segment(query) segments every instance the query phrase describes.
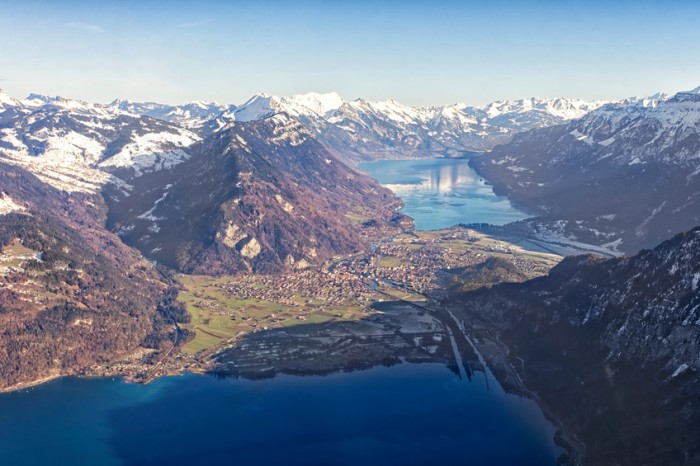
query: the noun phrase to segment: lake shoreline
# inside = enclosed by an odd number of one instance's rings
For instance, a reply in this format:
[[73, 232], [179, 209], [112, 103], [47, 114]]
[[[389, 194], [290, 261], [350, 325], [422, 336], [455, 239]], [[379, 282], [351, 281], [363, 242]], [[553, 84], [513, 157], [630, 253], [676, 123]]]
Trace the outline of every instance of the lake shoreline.
[[0, 394], [8, 394], [35, 387], [48, 383], [55, 380], [63, 378], [71, 375], [59, 374], [54, 374], [50, 375], [44, 376], [29, 382], [23, 382], [7, 387], [0, 389]]

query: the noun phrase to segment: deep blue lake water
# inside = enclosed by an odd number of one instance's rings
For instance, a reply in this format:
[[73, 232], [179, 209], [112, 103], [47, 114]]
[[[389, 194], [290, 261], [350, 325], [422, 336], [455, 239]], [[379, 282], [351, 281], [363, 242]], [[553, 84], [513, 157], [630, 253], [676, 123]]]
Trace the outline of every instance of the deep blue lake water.
[[[191, 375], [163, 378], [145, 386], [125, 383], [119, 380], [67, 378], [19, 392], [0, 395], [0, 465], [201, 465], [214, 464], [259, 465], [462, 465], [554, 465], [561, 451], [553, 442], [554, 429], [533, 401], [506, 394], [490, 375], [488, 387], [483, 373], [478, 373], [472, 381], [462, 380], [444, 366], [403, 364], [357, 372], [308, 377], [282, 376], [267, 380], [254, 381]], [[496, 195], [468, 166], [466, 160], [431, 160], [378, 162], [361, 166], [406, 200], [405, 213], [415, 218], [418, 228], [438, 229], [462, 222], [505, 223], [525, 216]]]
[[528, 215], [512, 206], [507, 198], [495, 195], [492, 189], [468, 164], [468, 159], [422, 159], [420, 160], [386, 160], [359, 164], [358, 168], [367, 172], [384, 186], [389, 188], [404, 201], [405, 206], [401, 211], [415, 219], [416, 228], [426, 230], [446, 228], [461, 223], [485, 223], [500, 225], [526, 218]]
[[319, 376], [285, 376], [257, 381], [191, 375], [163, 378], [143, 387], [109, 379], [62, 379], [25, 391], [0, 395], [0, 452], [3, 465], [89, 465], [150, 464], [187, 465], [221, 464], [376, 465], [392, 464], [553, 465], [560, 451], [552, 442], [554, 430], [533, 401], [506, 394], [492, 378], [487, 389], [484, 375], [478, 372], [472, 381], [462, 380], [444, 366], [433, 364], [403, 364], [392, 367], [379, 367], [365, 371]]

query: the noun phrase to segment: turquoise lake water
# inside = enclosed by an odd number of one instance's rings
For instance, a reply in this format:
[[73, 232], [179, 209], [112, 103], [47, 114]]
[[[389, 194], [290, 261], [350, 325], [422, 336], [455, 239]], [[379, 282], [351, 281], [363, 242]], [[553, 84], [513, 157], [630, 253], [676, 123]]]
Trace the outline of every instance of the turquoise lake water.
[[425, 230], [440, 229], [463, 223], [488, 223], [494, 225], [501, 225], [526, 218], [528, 215], [512, 206], [507, 198], [495, 195], [492, 189], [468, 164], [468, 159], [422, 159], [418, 160], [386, 160], [359, 164], [358, 168], [368, 173], [384, 186], [389, 188], [404, 201], [405, 206], [401, 211], [415, 219], [416, 228]]

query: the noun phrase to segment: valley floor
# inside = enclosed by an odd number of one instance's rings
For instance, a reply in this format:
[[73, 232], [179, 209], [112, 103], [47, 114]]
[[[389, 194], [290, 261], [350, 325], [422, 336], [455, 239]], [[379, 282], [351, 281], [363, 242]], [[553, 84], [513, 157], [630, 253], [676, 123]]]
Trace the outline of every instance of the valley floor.
[[518, 281], [542, 275], [559, 262], [561, 256], [516, 244], [517, 238], [499, 238], [461, 226], [444, 230], [407, 232], [375, 242], [368, 251], [335, 259], [319, 269], [311, 269], [280, 275], [226, 276], [222, 277], [178, 275], [182, 290], [179, 297], [192, 317], [191, 322], [180, 326], [195, 336], [164, 357], [144, 349], [119, 362], [93, 368], [88, 375], [123, 376], [130, 380], [144, 382], [165, 374], [214, 371], [257, 377], [281, 372], [314, 373], [366, 367], [382, 363], [395, 363], [405, 359], [449, 362], [457, 369], [454, 355], [448, 339], [449, 326], [436, 310], [440, 309], [438, 302], [452, 278], [494, 257], [513, 265], [510, 274], [499, 270], [481, 278], [470, 277], [476, 286], [490, 285], [504, 281]]

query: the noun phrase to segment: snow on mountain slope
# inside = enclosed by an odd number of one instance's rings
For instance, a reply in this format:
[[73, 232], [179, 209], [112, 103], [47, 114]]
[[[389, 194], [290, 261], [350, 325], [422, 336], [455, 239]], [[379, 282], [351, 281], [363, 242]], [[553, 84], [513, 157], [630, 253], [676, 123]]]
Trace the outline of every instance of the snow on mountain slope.
[[637, 105], [645, 107], [654, 107], [660, 103], [668, 99], [673, 96], [665, 93], [660, 92], [651, 96], [645, 97], [631, 97], [624, 100], [618, 103], [626, 105]]
[[153, 113], [164, 113], [171, 107], [167, 105], [154, 102], [136, 102], [125, 99], [116, 99], [110, 103], [109, 106], [134, 115], [143, 115], [148, 116]]
[[1, 112], [4, 108], [9, 107], [15, 106], [19, 104], [19, 102], [7, 94], [1, 89], [0, 90], [0, 110]]
[[280, 99], [282, 104], [287, 108], [287, 113], [295, 114], [288, 110], [292, 108], [299, 114], [307, 113], [310, 111], [315, 114], [323, 116], [340, 107], [344, 102], [342, 98], [339, 94], [333, 92], [331, 93], [309, 93], [296, 95], [289, 97], [284, 97]]
[[498, 146], [489, 153], [472, 161], [475, 168], [494, 185], [496, 190], [546, 217], [548, 222], [565, 223], [567, 232], [582, 241], [597, 244], [615, 245], [624, 253], [635, 253], [641, 248], [653, 246], [669, 236], [700, 224], [700, 93], [682, 92], [668, 98], [656, 95], [646, 99], [628, 99], [620, 103], [607, 104], [568, 124], [518, 134], [507, 144]]
[[441, 107], [411, 107], [392, 100], [373, 102], [362, 99], [344, 103], [338, 94], [308, 94], [289, 97], [274, 97], [260, 94], [238, 107], [234, 113], [223, 114], [214, 129], [222, 127], [225, 121], [247, 121], [256, 120], [281, 112], [297, 117], [332, 153], [349, 162], [369, 159], [444, 156], [457, 156], [476, 151], [488, 150], [497, 144], [507, 142], [515, 134], [521, 131], [560, 124], [581, 116], [605, 103], [566, 99], [528, 99], [516, 101], [498, 101], [483, 107], [470, 107], [463, 104]]
[[1, 193], [0, 200], [0, 215], [6, 215], [10, 213], [17, 212], [21, 212], [26, 210], [24, 207], [15, 203], [13, 199], [5, 193]]
[[684, 92], [652, 104], [647, 100], [633, 105], [611, 104], [587, 115], [573, 125], [569, 134], [586, 141], [593, 146], [600, 146], [601, 157], [613, 155], [618, 163], [634, 164], [648, 161], [681, 164], [700, 158], [700, 144], [697, 137], [700, 132], [700, 94], [688, 92]]
[[462, 104], [440, 107], [409, 107], [392, 100], [381, 102], [371, 102], [360, 99], [353, 102], [345, 103], [326, 118], [326, 122], [334, 126], [331, 130], [321, 128], [316, 130], [323, 142], [341, 156], [352, 159], [401, 158], [410, 157], [457, 156], [490, 149], [496, 145], [510, 140], [514, 134], [530, 129], [560, 124], [580, 116], [604, 103], [564, 99], [529, 99], [517, 101], [499, 101], [483, 107], [472, 107]]
[[41, 129], [32, 134], [27, 134], [16, 128], [0, 129], [0, 160], [26, 168], [43, 181], [59, 189], [67, 191], [95, 192], [112, 178], [108, 174], [93, 167], [106, 147], [98, 141], [74, 131]]
[[196, 128], [200, 127], [207, 121], [208, 121], [230, 108], [212, 102], [200, 101], [194, 101], [179, 105], [174, 106], [150, 102], [135, 102], [127, 100], [116, 99], [108, 105], [134, 115], [147, 116], [161, 120], [182, 125], [189, 128]]
[[571, 99], [557, 98], [553, 99], [533, 98], [513, 101], [509, 100], [502, 100], [491, 103], [481, 108], [486, 114], [489, 119], [506, 116], [513, 118], [517, 115], [527, 114], [532, 112], [550, 115], [552, 117], [563, 121], [576, 119], [581, 117], [587, 113], [609, 102], [606, 101], [596, 101], [590, 102], [578, 99]]
[[690, 163], [694, 166], [700, 157], [700, 94], [691, 91], [679, 93], [671, 97], [659, 94], [646, 98], [632, 98], [619, 102], [606, 104], [586, 114], [551, 134], [545, 131], [522, 134], [511, 144], [495, 151], [487, 160], [490, 165], [502, 166], [514, 173], [534, 173], [532, 154], [520, 148], [536, 140], [548, 140], [548, 156], [539, 156], [536, 163], [539, 167], [546, 166], [554, 167], [570, 164], [582, 168], [599, 164], [603, 160], [616, 166], [655, 163], [678, 165]]
[[226, 112], [225, 116], [233, 121], [240, 121], [244, 122], [258, 120], [268, 117], [280, 110], [273, 107], [275, 102], [271, 96], [261, 93], [262, 94], [257, 94], [235, 109], [231, 112]]
[[189, 156], [183, 149], [198, 141], [199, 137], [193, 133], [184, 131], [179, 133], [161, 132], [133, 136], [130, 142], [123, 146], [119, 152], [98, 164], [102, 167], [110, 167], [133, 168], [136, 176], [140, 176], [146, 171], [157, 171], [169, 168], [186, 160]]
[[364, 99], [358, 99], [340, 108], [329, 120], [330, 122], [338, 121], [342, 118], [346, 118], [354, 113], [359, 118], [366, 117], [374, 117], [387, 120], [400, 125], [409, 125], [428, 122], [432, 114], [431, 110], [424, 108], [406, 106], [392, 99], [386, 101], [376, 102], [371, 102]]
[[244, 122], [248, 121], [259, 120], [280, 112], [286, 113], [292, 116], [311, 116], [322, 117], [341, 106], [343, 102], [342, 98], [336, 93], [330, 93], [326, 94], [314, 93], [301, 94], [288, 97], [280, 97], [270, 96], [264, 93], [255, 95], [243, 104], [236, 108], [231, 117], [236, 121], [240, 121]]
[[482, 107], [472, 107], [462, 104], [440, 107], [411, 107], [392, 100], [373, 102], [363, 99], [346, 102], [336, 93], [311, 93], [283, 97], [271, 96], [263, 93], [255, 95], [239, 106], [225, 107], [206, 102], [193, 102], [178, 106], [169, 106], [148, 102], [141, 103], [117, 100], [108, 105], [135, 115], [143, 115], [185, 126], [206, 135], [220, 130], [233, 122], [257, 121], [279, 113], [285, 113], [297, 119], [335, 155], [348, 162], [386, 158], [414, 158], [444, 156], [457, 156], [488, 150], [498, 144], [508, 142], [514, 134], [522, 131], [564, 123], [604, 104], [606, 102], [590, 102], [574, 99], [543, 99], [535, 98], [511, 101], [498, 101]]
[[[12, 105], [0, 111], [0, 159], [12, 164], [21, 166], [29, 170], [45, 182], [65, 191], [95, 192], [107, 183], [113, 182], [123, 186], [123, 182], [108, 172], [107, 168], [132, 169], [137, 176], [145, 172], [158, 170], [181, 162], [188, 157], [186, 148], [200, 139], [195, 133], [172, 124], [151, 118], [132, 115], [113, 106], [89, 103], [57, 97], [51, 98], [36, 95], [32, 95], [24, 101], [12, 101]], [[110, 163], [112, 156], [117, 158]]]

